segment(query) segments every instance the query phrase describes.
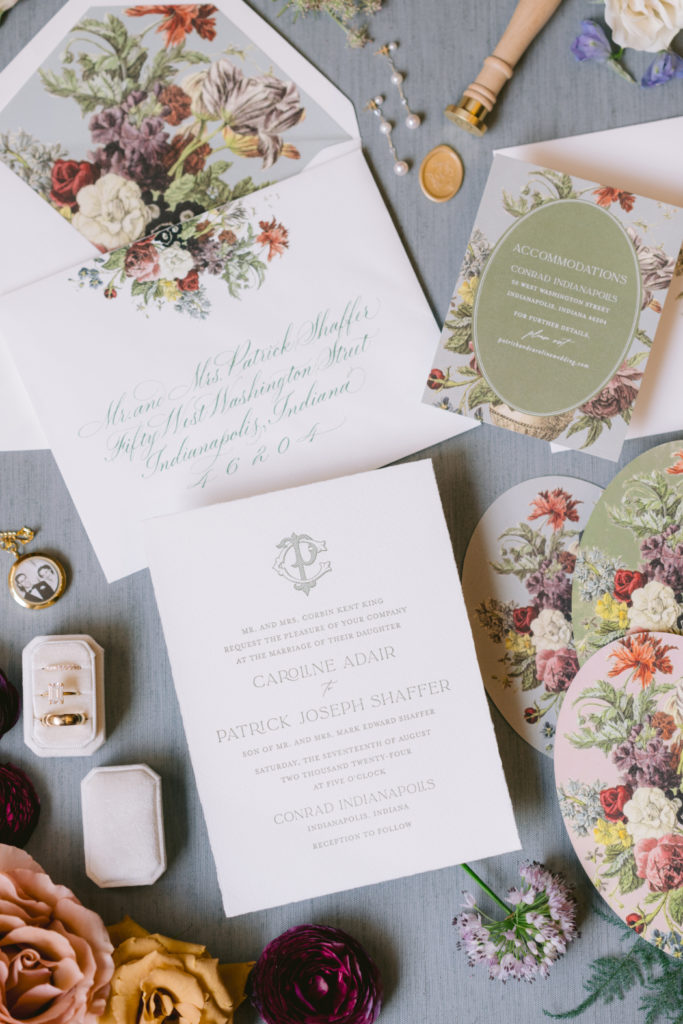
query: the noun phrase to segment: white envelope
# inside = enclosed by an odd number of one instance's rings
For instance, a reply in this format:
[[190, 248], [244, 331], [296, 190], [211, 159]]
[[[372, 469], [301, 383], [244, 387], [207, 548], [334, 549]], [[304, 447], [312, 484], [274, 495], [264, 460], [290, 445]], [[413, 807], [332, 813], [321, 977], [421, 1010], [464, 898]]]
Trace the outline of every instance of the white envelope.
[[[604, 131], [501, 149], [500, 153], [625, 189], [673, 205], [683, 206], [683, 116]], [[626, 438], [649, 436], [683, 429], [683, 406], [680, 395], [680, 384], [683, 377], [683, 305], [678, 297], [683, 291], [683, 278], [674, 282], [667, 296], [645, 374]], [[565, 448], [552, 444], [551, 449], [559, 451]]]
[[[315, 163], [361, 145], [353, 104], [241, 0], [216, 0], [218, 32], [214, 41], [202, 38], [195, 28], [187, 35], [186, 48], [215, 60], [232, 47], [243, 45], [247, 61], [235, 56], [235, 61], [250, 77], [272, 71], [282, 81], [294, 81], [301, 97], [305, 97], [306, 116], [282, 136], [298, 148], [302, 156], [297, 160], [280, 157], [270, 168], [261, 169], [261, 160], [226, 154], [234, 162], [225, 179], [234, 181], [251, 174], [255, 180], [272, 182], [296, 174]], [[103, 19], [108, 11], [124, 19], [130, 31], [151, 27], [145, 41], [151, 53], [167, 38], [157, 18], [135, 19], [125, 15], [131, 0], [115, 0], [105, 5], [95, 5], [87, 0], [70, 0], [0, 75], [0, 138], [9, 132], [28, 131], [40, 145], [61, 144], [64, 159], [87, 161], [89, 152], [98, 148], [87, 129], [91, 113], [82, 114], [74, 98], [48, 94], [36, 70], [42, 67], [57, 75], [78, 67], [79, 51], [100, 52], [96, 37], [85, 47], [71, 31], [85, 16]], [[99, 250], [4, 162], [0, 154], [0, 189], [4, 239], [12, 241], [0, 247], [0, 295], [96, 256]], [[47, 447], [47, 441], [4, 345], [0, 344], [0, 450], [24, 450]], [[182, 64], [176, 81], [208, 64]], [[73, 61], [70, 65], [61, 60], [71, 40]], [[0, 150], [10, 148], [0, 141]]]

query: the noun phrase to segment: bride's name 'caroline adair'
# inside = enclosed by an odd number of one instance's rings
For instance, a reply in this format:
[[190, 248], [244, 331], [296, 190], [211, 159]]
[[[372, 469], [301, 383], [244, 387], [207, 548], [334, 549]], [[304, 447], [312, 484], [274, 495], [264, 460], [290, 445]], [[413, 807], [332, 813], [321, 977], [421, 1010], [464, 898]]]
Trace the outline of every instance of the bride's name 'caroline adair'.
[[327, 658], [315, 662], [278, 669], [268, 673], [256, 674], [252, 679], [252, 685], [257, 688], [262, 688], [282, 684], [288, 682], [296, 682], [323, 676], [328, 676], [340, 670], [355, 668], [390, 660], [396, 658], [395, 648], [391, 645], [374, 649], [354, 652], [346, 655], [341, 666], [338, 666], [335, 658]]
[[[352, 714], [364, 713], [374, 709], [386, 707], [428, 697], [434, 697], [450, 692], [450, 680], [444, 678], [408, 685], [397, 689], [378, 692], [367, 697], [359, 697], [304, 709], [291, 713], [277, 714], [265, 719], [259, 719], [215, 729], [218, 743], [251, 738], [279, 732], [293, 727], [318, 723]], [[364, 727], [370, 728], [377, 723], [366, 723]]]

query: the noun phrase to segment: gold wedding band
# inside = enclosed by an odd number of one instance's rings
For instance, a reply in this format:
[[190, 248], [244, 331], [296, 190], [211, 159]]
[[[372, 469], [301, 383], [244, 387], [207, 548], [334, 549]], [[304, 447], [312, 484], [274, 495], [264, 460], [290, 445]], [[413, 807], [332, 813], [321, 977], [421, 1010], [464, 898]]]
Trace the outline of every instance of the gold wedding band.
[[77, 713], [49, 713], [45, 715], [40, 719], [41, 723], [48, 727], [57, 726], [73, 726], [87, 722], [87, 714], [82, 711]]

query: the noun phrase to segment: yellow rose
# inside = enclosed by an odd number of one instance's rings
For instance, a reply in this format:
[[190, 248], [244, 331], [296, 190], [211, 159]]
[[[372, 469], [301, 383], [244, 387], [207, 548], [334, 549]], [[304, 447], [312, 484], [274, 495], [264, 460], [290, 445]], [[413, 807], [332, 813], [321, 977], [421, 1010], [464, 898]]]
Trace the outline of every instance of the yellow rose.
[[98, 1024], [220, 1024], [231, 1024], [235, 1008], [244, 1000], [244, 987], [253, 963], [222, 965], [209, 956], [204, 946], [175, 940], [159, 934], [150, 934], [129, 918], [125, 918], [121, 923], [108, 929], [112, 941], [116, 948], [113, 955], [115, 968], [106, 1009]]

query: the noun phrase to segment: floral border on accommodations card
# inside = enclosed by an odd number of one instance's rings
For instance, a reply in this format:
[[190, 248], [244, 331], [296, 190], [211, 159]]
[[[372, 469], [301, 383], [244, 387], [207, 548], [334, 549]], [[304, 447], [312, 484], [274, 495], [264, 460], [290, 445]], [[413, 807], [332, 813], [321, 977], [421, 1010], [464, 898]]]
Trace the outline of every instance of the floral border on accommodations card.
[[683, 631], [683, 521], [681, 517], [683, 498], [683, 442], [667, 442], [650, 450], [630, 462], [608, 486], [599, 501], [582, 537], [573, 584], [572, 617], [579, 660], [583, 662], [597, 649], [635, 629], [647, 629], [679, 634]]
[[0, 160], [103, 253], [124, 246], [169, 224], [180, 223], [295, 173], [334, 140], [345, 141], [346, 133], [312, 98], [302, 94], [295, 82], [280, 76], [267, 57], [213, 3], [90, 8], [51, 55], [0, 112]]
[[681, 788], [681, 754], [683, 750], [683, 638], [655, 632], [632, 633], [601, 648], [580, 670], [568, 692], [559, 717], [555, 753], [555, 770], [558, 796], [564, 822], [579, 859], [596, 888], [621, 919], [645, 939], [675, 956], [683, 954], [683, 804]]
[[[637, 395], [665, 296], [672, 279], [681, 242], [680, 209], [627, 192], [507, 157], [496, 156], [484, 193], [422, 400], [444, 410], [469, 415], [474, 418], [572, 448], [580, 447], [602, 456], [617, 459]], [[582, 203], [608, 215], [632, 244], [640, 279], [642, 304], [622, 359], [608, 380], [596, 380], [596, 391], [575, 407], [547, 415], [539, 415], [508, 405], [494, 389], [481, 367], [476, 350], [474, 320], [480, 283], [493, 256], [514, 227], [557, 203]], [[515, 282], [530, 291], [516, 297], [524, 319], [546, 324], [544, 317], [564, 312], [556, 299], [564, 296], [532, 296], [535, 284]], [[562, 365], [545, 360], [551, 371], [541, 371], [541, 381]], [[570, 240], [576, 252], [582, 254], [580, 238]], [[570, 362], [558, 353], [552, 357]], [[573, 321], [581, 326], [586, 317]]]
[[500, 495], [484, 513], [469, 542], [463, 566], [462, 583], [484, 683], [489, 696], [508, 723], [525, 740], [544, 754], [552, 756], [557, 716], [565, 693], [579, 667], [573, 642], [570, 615], [573, 574], [579, 537], [601, 492], [597, 486], [574, 478], [555, 476], [529, 479]]

